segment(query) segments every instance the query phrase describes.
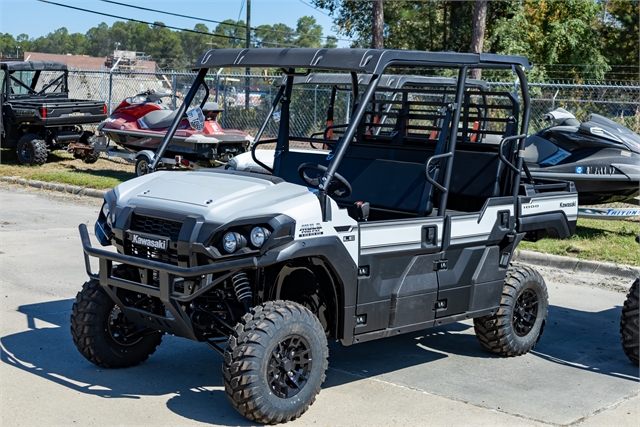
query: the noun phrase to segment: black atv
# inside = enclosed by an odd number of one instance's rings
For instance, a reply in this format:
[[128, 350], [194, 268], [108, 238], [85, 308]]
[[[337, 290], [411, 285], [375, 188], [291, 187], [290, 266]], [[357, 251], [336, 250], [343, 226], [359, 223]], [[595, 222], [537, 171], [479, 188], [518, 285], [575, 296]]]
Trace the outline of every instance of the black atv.
[[69, 99], [68, 71], [65, 63], [46, 61], [25, 61], [23, 62], [0, 62], [0, 102], [2, 109], [0, 124], [1, 148], [15, 148], [19, 163], [30, 165], [41, 165], [47, 161], [48, 152], [58, 149], [65, 149], [73, 152], [75, 157], [92, 164], [98, 160], [99, 153], [93, 149], [96, 139], [94, 132], [83, 129], [82, 125], [97, 124], [106, 118], [107, 109], [105, 103], [100, 101]]

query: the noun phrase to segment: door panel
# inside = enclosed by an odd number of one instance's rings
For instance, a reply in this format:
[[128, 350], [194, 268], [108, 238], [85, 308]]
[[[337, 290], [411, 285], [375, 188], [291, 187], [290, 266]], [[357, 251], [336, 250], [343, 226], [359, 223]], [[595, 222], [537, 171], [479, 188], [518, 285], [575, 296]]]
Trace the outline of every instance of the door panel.
[[384, 221], [360, 224], [360, 247], [359, 266], [362, 272], [358, 280], [357, 316], [366, 316], [366, 324], [357, 325], [353, 333], [357, 334], [394, 326], [400, 326], [433, 320], [435, 315], [433, 302], [437, 294], [438, 284], [437, 273], [434, 269], [434, 261], [441, 258], [443, 253], [439, 252], [442, 240], [442, 218], [436, 217], [394, 221]]

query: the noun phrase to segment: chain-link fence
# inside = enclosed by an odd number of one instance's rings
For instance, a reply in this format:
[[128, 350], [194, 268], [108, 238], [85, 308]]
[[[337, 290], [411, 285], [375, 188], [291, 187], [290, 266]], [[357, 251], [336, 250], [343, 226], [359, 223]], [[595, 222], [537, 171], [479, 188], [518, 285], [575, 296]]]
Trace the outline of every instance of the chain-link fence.
[[[589, 84], [576, 84], [564, 82], [530, 83], [529, 90], [531, 97], [531, 124], [529, 130], [532, 134], [548, 125], [539, 120], [548, 112], [559, 107], [565, 108], [582, 121], [587, 120], [591, 113], [596, 113], [616, 121], [640, 134], [640, 84], [624, 83]], [[209, 100], [218, 102], [224, 109], [219, 120], [224, 128], [240, 129], [254, 136], [263, 122], [279, 89], [280, 76], [212, 74], [206, 78]], [[151, 89], [173, 88], [173, 96], [164, 100], [169, 107], [176, 108], [182, 102], [179, 93], [186, 94], [195, 78], [195, 73], [184, 72], [134, 73], [120, 73], [104, 71], [70, 71], [69, 76], [70, 97], [81, 99], [98, 99], [107, 103], [109, 113], [124, 99]], [[291, 98], [291, 133], [298, 136], [309, 136], [325, 129], [327, 122], [327, 110], [332, 88], [325, 86], [300, 85], [294, 88], [294, 94]], [[353, 100], [349, 90], [338, 91], [333, 111], [334, 123], [346, 123]], [[265, 129], [262, 139], [276, 137], [279, 115], [277, 110]], [[512, 92], [517, 88], [513, 82], [489, 82], [491, 90]], [[196, 99], [201, 100], [206, 93], [202, 90]], [[249, 96], [246, 100], [247, 87]]]
[[[574, 114], [579, 121], [585, 121], [589, 119], [590, 114], [595, 113], [611, 119], [640, 134], [640, 84], [611, 82], [595, 84], [578, 84], [562, 82], [550, 82], [546, 83], [529, 83], [529, 89], [531, 100], [531, 119], [529, 132], [534, 133], [548, 126], [548, 122], [541, 122], [542, 117], [547, 113], [557, 108], [563, 108]], [[516, 85], [491, 81], [490, 85], [493, 89], [513, 91]]]

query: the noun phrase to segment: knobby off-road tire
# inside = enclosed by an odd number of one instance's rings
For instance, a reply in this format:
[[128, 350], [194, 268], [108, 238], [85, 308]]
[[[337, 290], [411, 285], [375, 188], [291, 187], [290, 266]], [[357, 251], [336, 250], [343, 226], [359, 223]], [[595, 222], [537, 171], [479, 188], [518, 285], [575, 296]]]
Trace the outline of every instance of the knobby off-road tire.
[[639, 323], [640, 319], [639, 306], [639, 297], [640, 277], [632, 285], [625, 301], [623, 305], [620, 323], [620, 328], [623, 350], [630, 360], [635, 364], [639, 364]]
[[46, 143], [44, 140], [35, 135], [27, 136], [20, 139], [16, 147], [16, 153], [19, 162], [24, 165], [41, 165], [47, 162], [48, 153]]
[[92, 279], [84, 284], [82, 290], [76, 295], [76, 301], [73, 305], [71, 319], [71, 332], [75, 345], [85, 358], [96, 365], [107, 368], [123, 368], [136, 365], [144, 361], [154, 352], [162, 339], [162, 333], [134, 324], [127, 319], [100, 285], [98, 280]]
[[494, 353], [506, 356], [518, 356], [524, 354], [533, 349], [542, 334], [548, 312], [548, 294], [545, 282], [538, 272], [531, 268], [519, 265], [514, 265], [509, 268], [506, 276], [499, 310], [495, 314], [474, 319], [474, 328], [477, 337], [483, 347]]
[[226, 394], [234, 408], [247, 418], [261, 423], [272, 424], [287, 422], [300, 417], [315, 400], [324, 380], [328, 362], [328, 348], [325, 334], [322, 326], [316, 317], [306, 308], [296, 303], [288, 301], [270, 301], [254, 308], [253, 312], [246, 314], [236, 326], [233, 334], [229, 339], [229, 347], [225, 352], [223, 367], [223, 376]]

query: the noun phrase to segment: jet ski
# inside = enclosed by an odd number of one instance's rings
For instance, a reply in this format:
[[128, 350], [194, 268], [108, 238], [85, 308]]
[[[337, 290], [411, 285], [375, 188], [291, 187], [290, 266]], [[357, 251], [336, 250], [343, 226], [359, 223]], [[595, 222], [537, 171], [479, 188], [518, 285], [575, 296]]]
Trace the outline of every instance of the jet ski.
[[525, 146], [524, 159], [533, 178], [546, 178], [573, 181], [578, 189], [579, 205], [587, 205], [629, 201], [634, 202], [639, 193], [640, 181], [640, 136], [621, 125], [598, 114], [592, 114], [587, 122], [580, 123], [569, 111], [559, 108], [545, 115], [542, 120], [551, 121], [551, 126], [527, 138]]
[[[216, 119], [222, 110], [217, 103], [203, 101], [201, 105], [189, 111], [180, 123], [165, 153], [167, 157], [179, 157], [203, 166], [216, 166], [225, 163], [235, 156], [246, 151], [253, 138], [244, 132], [232, 129], [223, 129]], [[108, 118], [99, 125], [98, 130], [104, 133], [109, 140], [129, 151], [135, 153], [147, 150], [155, 153], [177, 113], [161, 102], [163, 98], [173, 94], [169, 91], [163, 89], [147, 91], [122, 101]]]

